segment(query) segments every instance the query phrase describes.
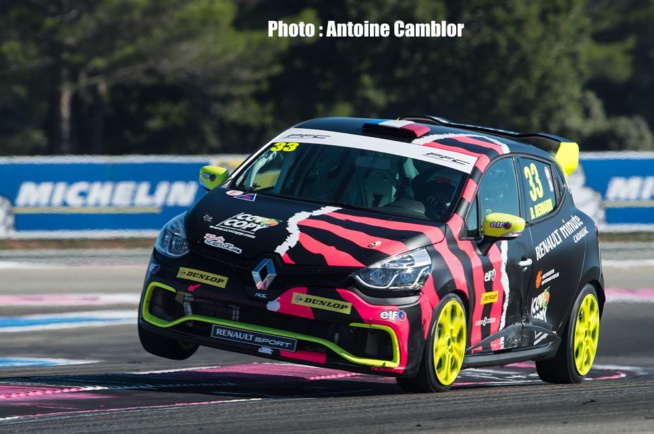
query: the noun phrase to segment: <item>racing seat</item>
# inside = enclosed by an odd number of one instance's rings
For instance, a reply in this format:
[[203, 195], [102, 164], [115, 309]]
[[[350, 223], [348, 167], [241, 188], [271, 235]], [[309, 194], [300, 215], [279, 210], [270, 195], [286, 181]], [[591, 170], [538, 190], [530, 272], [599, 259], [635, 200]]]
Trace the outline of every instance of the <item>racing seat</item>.
[[375, 170], [366, 176], [364, 183], [365, 201], [365, 206], [370, 207], [381, 207], [393, 201], [394, 199], [396, 190], [394, 181], [388, 170]]

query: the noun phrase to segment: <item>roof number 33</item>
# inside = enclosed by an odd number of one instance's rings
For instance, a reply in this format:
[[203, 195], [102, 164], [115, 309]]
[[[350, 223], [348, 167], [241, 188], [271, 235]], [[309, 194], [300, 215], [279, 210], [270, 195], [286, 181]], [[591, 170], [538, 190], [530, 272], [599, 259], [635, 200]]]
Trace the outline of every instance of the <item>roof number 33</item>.
[[299, 143], [295, 142], [276, 142], [270, 149], [270, 151], [275, 152], [282, 151], [287, 152], [291, 152], [296, 150], [296, 149], [299, 145]]
[[543, 187], [539, 175], [538, 171], [534, 163], [531, 163], [530, 165], [524, 168], [524, 173], [525, 177], [528, 181], [530, 188], [529, 195], [533, 203], [534, 202], [543, 197]]

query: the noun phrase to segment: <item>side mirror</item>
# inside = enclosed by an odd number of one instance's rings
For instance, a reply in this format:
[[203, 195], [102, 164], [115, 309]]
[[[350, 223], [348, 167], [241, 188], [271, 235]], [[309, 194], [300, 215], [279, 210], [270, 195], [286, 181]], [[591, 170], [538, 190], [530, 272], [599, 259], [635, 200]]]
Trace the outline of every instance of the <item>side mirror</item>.
[[502, 239], [512, 239], [520, 236], [523, 232], [526, 224], [525, 220], [520, 217], [511, 214], [503, 213], [491, 213], [486, 215], [483, 221], [482, 228], [484, 236]]
[[216, 166], [205, 166], [200, 169], [199, 178], [199, 183], [204, 189], [208, 191], [212, 190], [221, 184], [224, 180], [228, 178], [229, 174], [228, 169], [222, 167]]

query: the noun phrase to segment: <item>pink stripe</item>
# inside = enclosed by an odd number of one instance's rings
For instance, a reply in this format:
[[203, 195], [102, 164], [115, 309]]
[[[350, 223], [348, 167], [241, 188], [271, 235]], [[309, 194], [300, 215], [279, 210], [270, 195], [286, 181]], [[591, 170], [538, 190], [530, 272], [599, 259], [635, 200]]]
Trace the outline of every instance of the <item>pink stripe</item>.
[[18, 386], [14, 385], [12, 386], [2, 386], [0, 389], [2, 392], [0, 395], [0, 399], [7, 399], [40, 396], [75, 392], [88, 391], [90, 388], [74, 387], [65, 388], [57, 387], [48, 387], [26, 386]]
[[481, 154], [462, 148], [458, 146], [447, 145], [439, 142], [426, 142], [423, 146], [455, 152], [475, 157], [479, 157]]
[[409, 130], [414, 132], [416, 135], [416, 137], [420, 137], [430, 132], [430, 128], [424, 125], [412, 123], [412, 124], [405, 125], [400, 128], [402, 129]]
[[455, 139], [454, 140], [458, 141], [488, 148], [495, 150], [501, 154], [505, 153], [504, 149], [499, 145], [494, 143], [465, 136], [456, 136], [451, 138]]
[[616, 301], [649, 302], [654, 302], [654, 288], [632, 289], [627, 289], [609, 288], [605, 290], [605, 291], [607, 301], [611, 302]]
[[382, 243], [374, 248], [390, 256], [405, 252], [409, 249], [405, 244], [398, 241], [385, 238], [377, 237], [372, 236], [359, 231], [347, 229], [330, 223], [318, 220], [312, 220], [306, 219], [298, 223], [298, 225], [311, 227], [324, 230], [330, 233], [332, 237], [338, 236], [354, 243], [363, 248], [372, 249], [369, 245], [376, 240]]
[[444, 235], [441, 230], [437, 227], [429, 225], [423, 225], [398, 221], [390, 221], [367, 217], [363, 217], [340, 213], [338, 212], [332, 212], [329, 216], [342, 220], [348, 220], [374, 226], [383, 226], [393, 230], [403, 230], [419, 232], [427, 236], [434, 244], [438, 243], [444, 239]]
[[355, 376], [364, 374], [351, 373], [333, 369], [325, 368], [315, 368], [306, 366], [290, 364], [268, 363], [256, 363], [254, 364], [240, 365], [192, 370], [192, 372], [224, 373], [247, 374], [256, 374], [261, 376], [262, 382], [270, 382], [270, 376], [279, 377], [285, 377], [294, 379], [299, 378], [307, 380], [317, 380], [323, 378], [334, 378]]
[[462, 197], [468, 201], [468, 202], [472, 203], [477, 189], [477, 184], [473, 179], [469, 179], [463, 192]]
[[294, 352], [280, 350], [280, 354], [282, 357], [310, 362], [315, 363], [325, 364], [327, 356], [325, 353], [314, 352], [312, 351], [298, 350]]
[[244, 399], [222, 400], [185, 403], [176, 403], [164, 405], [138, 406], [98, 410], [100, 409], [60, 412], [44, 413], [20, 416], [11, 416], [11, 420], [18, 420], [35, 419], [43, 417], [47, 417], [50, 418], [60, 416], [66, 416], [84, 414], [98, 414], [119, 412], [149, 409], [160, 409], [180, 407], [186, 407], [206, 405], [213, 405], [217, 404], [241, 402], [258, 401], [262, 400], [262, 398], [248, 398]]
[[489, 165], [490, 161], [489, 157], [485, 155], [481, 155], [475, 164], [475, 165], [479, 170], [483, 172], [486, 168]]
[[327, 245], [306, 234], [301, 232], [299, 236], [299, 243], [307, 250], [312, 253], [321, 255], [325, 258], [326, 264], [332, 266], [342, 266], [361, 267], [364, 265], [348, 253], [339, 250], [332, 246]]
[[34, 295], [14, 296], [10, 295], [4, 296], [0, 296], [0, 305], [15, 305], [22, 306], [26, 305], [37, 306], [71, 306], [94, 305], [105, 305], [125, 303], [126, 304], [137, 303], [139, 299], [130, 294], [100, 295], [64, 295]]

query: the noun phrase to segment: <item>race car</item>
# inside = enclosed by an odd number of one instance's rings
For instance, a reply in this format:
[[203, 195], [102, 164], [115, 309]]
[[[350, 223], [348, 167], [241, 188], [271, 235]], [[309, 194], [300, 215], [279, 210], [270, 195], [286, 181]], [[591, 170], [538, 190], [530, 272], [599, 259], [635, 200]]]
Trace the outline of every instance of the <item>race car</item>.
[[[524, 134], [452, 122], [436, 116], [411, 115], [396, 119], [324, 118], [302, 122], [274, 137], [233, 171], [209, 165], [200, 169], [199, 182], [208, 192], [197, 203], [165, 225], [156, 241], [145, 280], [139, 311], [138, 330], [143, 349], [157, 356], [179, 360], [189, 358], [200, 345], [288, 362], [396, 377], [401, 388], [414, 392], [441, 392], [450, 389], [462, 369], [533, 360], [541, 380], [553, 383], [580, 383], [589, 372], [597, 352], [600, 320], [605, 300], [598, 231], [592, 219], [576, 207], [565, 179], [578, 166], [578, 144], [553, 134]], [[559, 146], [555, 155], [529, 143], [534, 141]]]

